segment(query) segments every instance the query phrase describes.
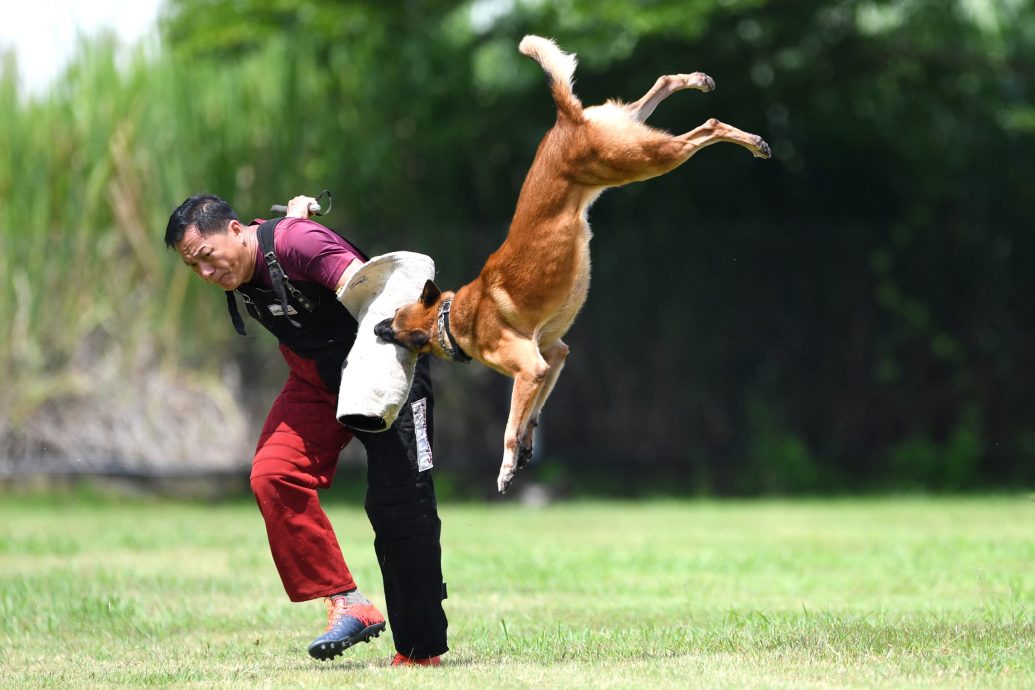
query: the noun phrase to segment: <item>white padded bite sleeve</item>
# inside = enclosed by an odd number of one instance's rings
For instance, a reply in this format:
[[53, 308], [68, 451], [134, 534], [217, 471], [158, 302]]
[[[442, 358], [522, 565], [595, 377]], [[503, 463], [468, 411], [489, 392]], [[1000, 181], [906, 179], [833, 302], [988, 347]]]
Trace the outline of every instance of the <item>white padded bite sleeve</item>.
[[344, 364], [336, 416], [340, 423], [360, 431], [383, 431], [391, 426], [408, 397], [418, 356], [400, 346], [382, 341], [374, 335], [374, 328], [380, 321], [393, 316], [397, 308], [418, 300], [427, 280], [435, 278], [435, 265], [431, 258], [422, 254], [400, 251], [374, 257], [357, 269], [338, 294], [339, 299], [359, 323], [355, 342]]

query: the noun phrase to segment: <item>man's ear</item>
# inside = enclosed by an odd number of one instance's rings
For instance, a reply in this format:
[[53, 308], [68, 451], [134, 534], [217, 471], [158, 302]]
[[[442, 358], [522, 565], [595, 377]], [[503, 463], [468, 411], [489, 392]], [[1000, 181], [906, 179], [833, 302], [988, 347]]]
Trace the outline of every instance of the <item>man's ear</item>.
[[442, 293], [431, 279], [427, 279], [420, 298], [421, 303], [426, 307], [432, 306], [437, 300]]

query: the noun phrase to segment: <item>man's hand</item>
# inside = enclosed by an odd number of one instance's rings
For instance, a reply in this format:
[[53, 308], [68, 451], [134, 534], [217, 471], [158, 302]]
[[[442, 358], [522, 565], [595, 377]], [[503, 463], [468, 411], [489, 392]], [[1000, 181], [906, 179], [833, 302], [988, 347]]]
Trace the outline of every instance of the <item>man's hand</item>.
[[287, 207], [286, 217], [307, 219], [314, 213], [320, 210], [320, 206], [314, 197], [299, 195], [289, 201]]

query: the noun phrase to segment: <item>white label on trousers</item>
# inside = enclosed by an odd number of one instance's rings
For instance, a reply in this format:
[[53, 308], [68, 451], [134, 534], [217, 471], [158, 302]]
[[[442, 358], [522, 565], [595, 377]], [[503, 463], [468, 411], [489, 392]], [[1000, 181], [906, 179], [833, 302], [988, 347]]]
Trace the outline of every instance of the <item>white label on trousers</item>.
[[425, 471], [433, 468], [433, 457], [427, 431], [427, 401], [425, 397], [411, 403], [417, 450], [417, 457], [418, 471]]

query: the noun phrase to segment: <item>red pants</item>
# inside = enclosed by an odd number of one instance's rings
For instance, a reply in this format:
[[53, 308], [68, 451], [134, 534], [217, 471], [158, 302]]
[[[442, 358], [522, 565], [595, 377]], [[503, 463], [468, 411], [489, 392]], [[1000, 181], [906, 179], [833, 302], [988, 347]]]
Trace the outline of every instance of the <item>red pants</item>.
[[340, 451], [352, 438], [352, 433], [336, 421], [337, 396], [324, 387], [312, 360], [301, 358], [282, 345], [282, 353], [290, 368], [289, 378], [273, 404], [259, 438], [251, 473], [251, 486], [266, 524], [272, 555], [289, 598], [297, 602], [328, 596], [356, 587], [331, 525], [318, 500], [317, 489], [331, 486]]

